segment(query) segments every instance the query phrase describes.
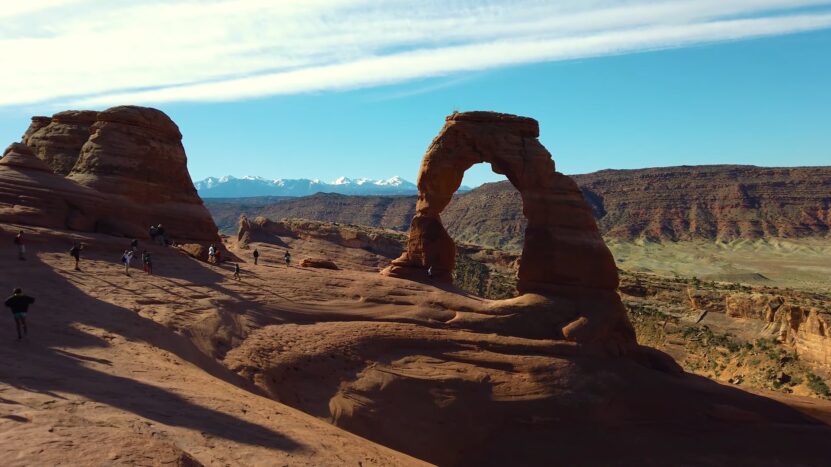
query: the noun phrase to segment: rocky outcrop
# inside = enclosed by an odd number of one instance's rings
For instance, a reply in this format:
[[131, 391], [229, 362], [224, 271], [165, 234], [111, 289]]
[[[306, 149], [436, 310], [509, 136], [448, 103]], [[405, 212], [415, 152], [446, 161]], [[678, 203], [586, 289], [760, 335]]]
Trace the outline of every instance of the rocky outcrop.
[[[503, 320], [511, 314], [511, 335], [559, 338], [585, 343], [595, 343], [615, 352], [623, 352], [634, 345], [635, 337], [617, 293], [618, 277], [615, 263], [596, 226], [591, 211], [574, 181], [556, 171], [550, 153], [538, 142], [539, 130], [536, 120], [528, 118], [489, 112], [469, 112], [451, 114], [423, 158], [418, 178], [419, 193], [415, 216], [412, 221], [406, 251], [382, 272], [389, 276], [451, 282], [456, 256], [455, 244], [444, 228], [440, 215], [460, 185], [465, 171], [476, 163], [488, 162], [496, 173], [504, 174], [521, 195], [527, 224], [523, 249], [518, 271], [517, 291], [521, 294], [557, 295], [564, 300], [554, 301], [529, 299], [515, 303], [496, 305], [492, 313]], [[468, 327], [491, 326], [493, 321], [461, 313], [453, 322]]]
[[[9, 147], [0, 163], [0, 218], [8, 222], [104, 233], [147, 239], [150, 225], [164, 224], [168, 239], [219, 242], [217, 228], [194, 188], [187, 171], [187, 162], [177, 126], [162, 111], [140, 107], [116, 107], [100, 113], [89, 111], [71, 111], [56, 113], [47, 125], [44, 118], [35, 117], [22, 139], [37, 147], [36, 151], [25, 144], [17, 143]], [[72, 170], [66, 178], [61, 173], [71, 164]]]
[[21, 143], [14, 143], [6, 149], [0, 162], [0, 221], [18, 224], [26, 224], [54, 228], [66, 228], [85, 231], [95, 231], [99, 219], [106, 216], [109, 203], [105, 196], [90, 189], [77, 185], [54, 173], [46, 163], [36, 157], [29, 147]]
[[32, 123], [23, 137], [23, 142], [30, 147], [37, 157], [44, 161], [57, 174], [68, 175], [77, 161], [82, 147], [90, 137], [90, 127], [96, 120], [98, 112], [94, 111], [79, 111], [71, 110], [54, 114], [46, 125], [44, 125], [44, 117], [33, 117]]
[[802, 359], [831, 371], [831, 313], [810, 305], [791, 303], [785, 296], [753, 293], [741, 293], [725, 296], [725, 312], [729, 317], [760, 319], [767, 323], [766, 332], [794, 350]]
[[28, 145], [29, 143], [29, 138], [36, 132], [42, 128], [50, 124], [52, 119], [46, 116], [32, 116], [30, 125], [24, 133], [21, 139], [22, 143]]
[[100, 112], [95, 123], [90, 127], [91, 135], [81, 149], [78, 160], [69, 174], [68, 179], [101, 193], [111, 195], [120, 221], [128, 219], [140, 229], [132, 235], [146, 237], [148, 225], [163, 224], [170, 238], [213, 241], [218, 239], [216, 226], [195, 190], [187, 169], [187, 160], [178, 128], [167, 115], [156, 109], [132, 106], [119, 106]]

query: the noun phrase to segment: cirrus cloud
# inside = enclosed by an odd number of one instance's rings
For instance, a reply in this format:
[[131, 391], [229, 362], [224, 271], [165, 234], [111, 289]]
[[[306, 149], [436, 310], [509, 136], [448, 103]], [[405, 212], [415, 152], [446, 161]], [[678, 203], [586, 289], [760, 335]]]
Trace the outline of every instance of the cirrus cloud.
[[528, 63], [584, 58], [811, 31], [831, 27], [831, 1], [807, 0], [579, 0], [550, 1], [532, 0], [497, 1], [427, 0], [315, 0], [293, 1], [229, 0], [162, 2], [95, 2], [87, 0], [48, 0], [32, 6], [0, 9], [0, 59], [8, 68], [0, 76], [0, 106], [46, 103], [98, 106], [122, 103], [152, 103], [186, 101], [225, 101], [304, 92], [349, 89]]

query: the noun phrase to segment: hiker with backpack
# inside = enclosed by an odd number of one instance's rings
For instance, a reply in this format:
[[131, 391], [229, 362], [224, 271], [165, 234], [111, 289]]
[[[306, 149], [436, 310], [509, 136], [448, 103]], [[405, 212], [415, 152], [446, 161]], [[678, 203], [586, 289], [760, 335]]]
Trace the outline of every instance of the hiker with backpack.
[[26, 322], [26, 318], [29, 306], [35, 302], [34, 298], [24, 295], [21, 288], [15, 288], [12, 296], [5, 301], [5, 306], [9, 308], [13, 314], [19, 341], [23, 336], [28, 334]]
[[129, 276], [130, 274], [129, 269], [130, 271], [131, 262], [133, 258], [133, 254], [132, 250], [125, 250], [122, 257], [122, 262], [124, 263], [125, 267], [125, 274]]
[[144, 272], [150, 275], [152, 275], [152, 261], [151, 256], [149, 252], [145, 250], [142, 254], [142, 259], [144, 270]]
[[74, 270], [79, 271], [81, 270], [79, 266], [80, 258], [80, 253], [83, 248], [83, 244], [80, 244], [76, 242], [73, 246], [69, 251], [70, 257], [74, 258], [75, 264]]
[[23, 234], [21, 229], [15, 238], [14, 242], [17, 247], [19, 255], [19, 260], [25, 260], [25, 255], [26, 251]]
[[255, 248], [253, 252], [254, 264], [257, 265], [258, 263], [259, 253], [257, 249]]

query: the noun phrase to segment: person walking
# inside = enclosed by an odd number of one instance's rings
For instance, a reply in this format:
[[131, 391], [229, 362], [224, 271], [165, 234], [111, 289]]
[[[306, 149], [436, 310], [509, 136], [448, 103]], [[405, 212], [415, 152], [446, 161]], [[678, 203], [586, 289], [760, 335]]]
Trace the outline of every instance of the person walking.
[[12, 296], [5, 301], [5, 306], [9, 308], [13, 314], [19, 341], [23, 336], [28, 334], [26, 320], [26, 316], [28, 311], [28, 307], [35, 302], [34, 298], [24, 295], [21, 288], [15, 288]]
[[237, 281], [241, 280], [240, 273], [240, 268], [239, 263], [235, 263], [234, 268], [234, 276], [233, 274], [234, 279], [239, 280]]
[[152, 269], [152, 259], [149, 251], [144, 250], [142, 255], [142, 259], [144, 270], [147, 274], [151, 275], [153, 274]]
[[215, 245], [211, 244], [208, 250], [208, 262], [212, 264], [216, 263], [216, 250]]
[[124, 263], [125, 267], [125, 274], [129, 276], [130, 274], [130, 270], [131, 262], [133, 258], [133, 254], [132, 250], [125, 250], [125, 251], [122, 258], [122, 262]]
[[83, 245], [76, 242], [70, 250], [69, 253], [72, 258], [74, 258], [75, 264], [74, 270], [79, 271], [81, 270], [79, 266], [80, 258], [80, 253], [83, 248]]
[[291, 256], [288, 250], [286, 250], [284, 254], [284, 260], [287, 267], [290, 267]]
[[17, 247], [19, 255], [19, 260], [25, 260], [25, 255], [26, 251], [23, 233], [21, 229], [15, 238], [14, 242]]
[[255, 248], [253, 252], [254, 264], [257, 265], [258, 263], [259, 253], [257, 249]]

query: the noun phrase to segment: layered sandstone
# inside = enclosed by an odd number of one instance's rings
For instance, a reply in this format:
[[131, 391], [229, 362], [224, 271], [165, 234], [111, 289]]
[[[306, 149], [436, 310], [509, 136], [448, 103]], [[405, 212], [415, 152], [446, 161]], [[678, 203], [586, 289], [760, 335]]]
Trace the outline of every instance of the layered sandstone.
[[[479, 314], [459, 313], [452, 323], [470, 328], [492, 330], [495, 324], [511, 335], [539, 338], [548, 337], [595, 345], [613, 353], [626, 353], [634, 347], [635, 337], [616, 291], [618, 280], [616, 265], [598, 230], [590, 209], [574, 181], [556, 171], [550, 154], [538, 140], [539, 130], [537, 122], [529, 118], [489, 112], [468, 112], [451, 114], [423, 158], [418, 178], [419, 192], [415, 216], [411, 223], [406, 251], [382, 272], [390, 276], [450, 283], [455, 265], [456, 249], [454, 242], [443, 226], [440, 215], [460, 185], [465, 171], [474, 164], [488, 162], [495, 172], [506, 176], [522, 197], [524, 215], [527, 220], [523, 250], [518, 269], [517, 291], [527, 296], [495, 304], [491, 310], [492, 319], [485, 319]], [[555, 301], [546, 297], [553, 295], [559, 296]]]
[[170, 238], [212, 241], [218, 239], [215, 224], [197, 194], [187, 170], [187, 160], [178, 127], [167, 115], [156, 109], [133, 106], [119, 106], [100, 112], [95, 123], [90, 127], [91, 135], [81, 149], [78, 160], [69, 174], [68, 179], [112, 197], [120, 219], [129, 220], [138, 230], [133, 235], [146, 237], [147, 226], [163, 224]]
[[125, 105], [101, 112], [85, 111], [68, 111], [55, 114], [47, 123], [45, 117], [35, 117], [22, 138], [33, 147], [20, 143], [11, 145], [0, 163], [0, 216], [8, 222], [104, 233], [140, 238], [148, 237], [149, 226], [162, 224], [170, 240], [219, 241], [217, 228], [190, 181], [181, 136], [175, 124], [160, 110]]
[[71, 110], [57, 113], [52, 116], [48, 123], [44, 125], [44, 117], [33, 117], [32, 123], [23, 137], [23, 142], [31, 148], [37, 157], [44, 161], [55, 173], [65, 175], [69, 174], [79, 157], [82, 146], [86, 143], [90, 135], [90, 128], [96, 120], [98, 112], [94, 111], [79, 111]]
[[29, 147], [21, 143], [14, 143], [6, 149], [0, 162], [0, 220], [7, 223], [24, 224], [87, 231], [97, 231], [99, 219], [107, 218], [109, 201], [104, 195], [85, 187], [80, 186], [54, 173], [46, 163], [36, 157]]
[[780, 295], [753, 293], [739, 293], [725, 296], [725, 312], [729, 317], [758, 319], [767, 323], [765, 332], [791, 348], [803, 359], [831, 371], [831, 312], [810, 305], [793, 303], [786, 297]]

